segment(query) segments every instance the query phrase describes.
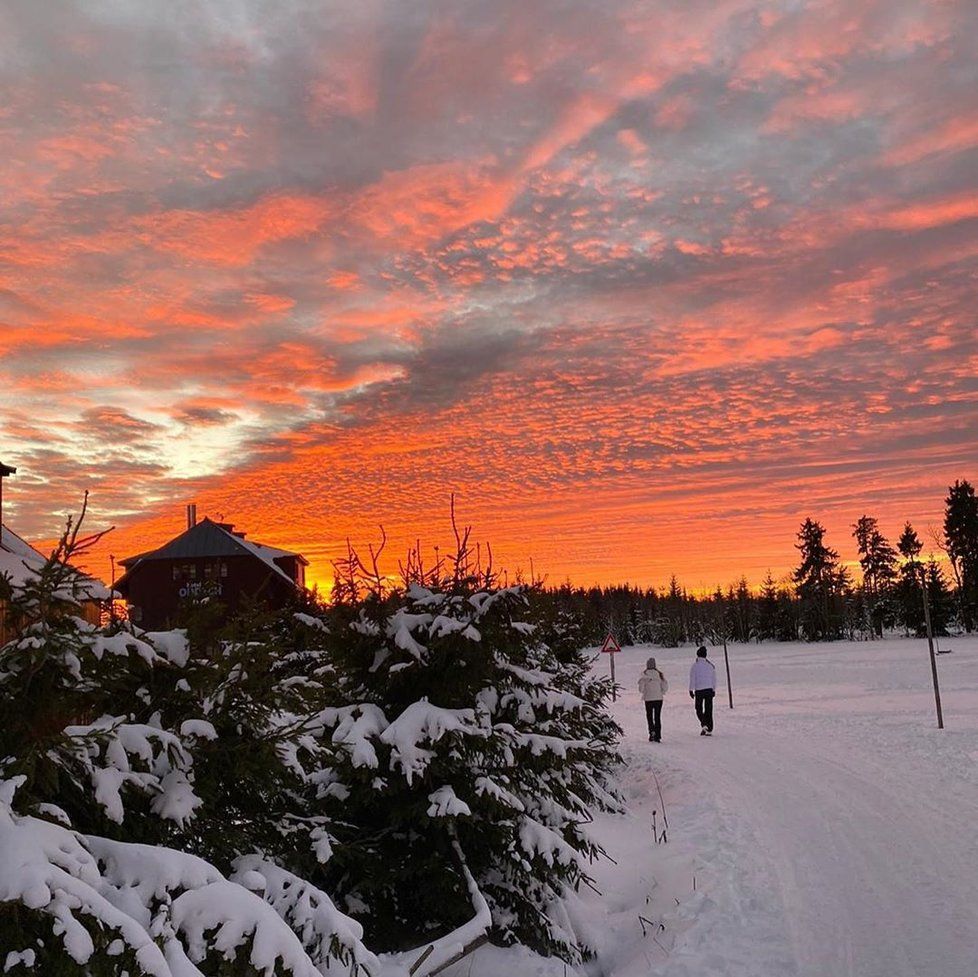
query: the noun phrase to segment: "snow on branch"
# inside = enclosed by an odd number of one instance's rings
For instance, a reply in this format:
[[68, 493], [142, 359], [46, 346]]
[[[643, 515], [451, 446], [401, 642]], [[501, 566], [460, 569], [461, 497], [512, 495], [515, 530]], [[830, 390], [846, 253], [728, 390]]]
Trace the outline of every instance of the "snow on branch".
[[338, 910], [326, 893], [295, 875], [254, 854], [236, 859], [231, 880], [261, 895], [299, 937], [309, 957], [320, 970], [328, 970], [332, 959], [339, 958], [362, 969], [366, 975], [375, 975], [380, 969], [380, 961], [362, 944], [363, 930], [361, 925]]
[[63, 765], [72, 760], [87, 774], [94, 788], [96, 800], [110, 820], [121, 824], [124, 818], [123, 787], [128, 786], [153, 795], [151, 809], [159, 816], [183, 826], [201, 804], [192, 786], [192, 759], [179, 736], [149, 725], [124, 722], [116, 717], [106, 716], [89, 725], [65, 727], [64, 732], [69, 744], [62, 751], [52, 752], [52, 758]]
[[204, 977], [198, 965], [214, 958], [246, 960], [255, 973], [289, 977], [321, 977], [333, 960], [371, 977], [379, 972], [378, 960], [362, 945], [360, 926], [338, 911], [324, 893], [255, 856], [239, 859], [229, 879], [203, 859], [165, 847], [120, 842], [76, 833], [59, 824], [14, 812], [13, 797], [23, 777], [0, 782], [0, 904], [12, 902], [52, 918], [52, 933], [72, 961], [86, 968], [101, 954], [117, 956], [128, 950], [143, 977]]
[[519, 838], [521, 846], [532, 857], [539, 857], [548, 865], [561, 864], [571, 866], [580, 866], [581, 855], [552, 829], [529, 817], [522, 817], [519, 827]]
[[348, 754], [353, 767], [364, 767], [375, 769], [379, 766], [376, 750], [370, 739], [380, 736], [388, 726], [387, 718], [379, 707], [368, 704], [323, 709], [319, 717], [322, 728], [335, 728], [330, 741]]
[[457, 796], [453, 788], [449, 785], [445, 785], [431, 793], [428, 798], [430, 805], [427, 811], [428, 817], [448, 817], [471, 816], [472, 812], [470, 807]]
[[11, 807], [15, 791], [24, 778], [0, 782], [0, 903], [14, 902], [52, 917], [54, 934], [59, 937], [68, 956], [79, 965], [86, 965], [95, 953], [95, 944], [90, 930], [94, 928], [113, 931], [134, 954], [142, 973], [150, 977], [174, 977], [161, 949], [151, 938], [145, 926], [107, 898], [96, 860], [74, 833], [48, 821], [15, 815]]
[[456, 733], [484, 738], [488, 735], [486, 730], [477, 724], [474, 709], [455, 710], [438, 707], [423, 699], [412, 704], [384, 730], [380, 737], [381, 741], [392, 748], [391, 768], [399, 767], [410, 785], [415, 775], [421, 775], [427, 767], [434, 754], [421, 744], [435, 744], [447, 733]]

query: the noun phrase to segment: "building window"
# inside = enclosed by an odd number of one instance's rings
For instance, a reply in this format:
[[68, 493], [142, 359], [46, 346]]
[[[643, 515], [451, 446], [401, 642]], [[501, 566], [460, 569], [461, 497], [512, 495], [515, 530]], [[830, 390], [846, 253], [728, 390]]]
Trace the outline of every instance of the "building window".
[[228, 565], [224, 562], [220, 562], [220, 576], [225, 579], [228, 575]]

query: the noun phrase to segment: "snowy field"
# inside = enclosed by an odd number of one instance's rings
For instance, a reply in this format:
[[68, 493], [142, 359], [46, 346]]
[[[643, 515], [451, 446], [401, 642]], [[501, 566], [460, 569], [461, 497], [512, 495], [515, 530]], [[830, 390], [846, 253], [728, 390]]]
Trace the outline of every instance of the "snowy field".
[[[733, 646], [730, 652], [735, 709], [728, 709], [721, 651], [711, 649], [721, 684], [715, 707], [716, 735], [701, 738], [685, 685], [693, 649], [626, 648], [617, 659], [617, 677], [624, 690], [614, 710], [625, 731], [621, 787], [629, 802], [627, 816], [602, 818], [593, 828], [615, 861], [595, 867], [600, 896], [587, 892], [577, 908], [581, 923], [592, 929], [600, 957], [581, 972], [519, 952], [485, 948], [446, 973], [453, 977], [636, 977], [640, 975], [772, 977], [973, 977], [978, 971], [978, 638], [942, 640], [954, 652], [938, 657], [946, 729], [937, 730], [926, 642], [912, 640], [814, 645]], [[663, 710], [663, 743], [649, 744], [635, 682], [648, 655], [654, 655], [672, 685]], [[654, 843], [651, 824], [664, 825], [660, 786], [669, 827], [667, 843]], [[607, 669], [607, 655], [595, 667]]]

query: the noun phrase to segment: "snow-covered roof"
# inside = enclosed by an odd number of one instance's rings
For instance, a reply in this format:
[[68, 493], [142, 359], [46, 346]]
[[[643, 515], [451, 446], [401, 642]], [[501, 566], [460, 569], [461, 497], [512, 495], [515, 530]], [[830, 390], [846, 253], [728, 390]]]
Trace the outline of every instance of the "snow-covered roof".
[[237, 538], [238, 542], [267, 565], [275, 569], [290, 581], [295, 583], [274, 560], [285, 557], [298, 559], [304, 563], [308, 562], [305, 558], [298, 554], [252, 542], [242, 538]]
[[233, 533], [229, 533], [242, 548], [260, 560], [271, 569], [294, 585], [295, 581], [275, 561], [276, 556], [296, 556], [285, 551], [278, 550], [251, 542], [243, 538], [235, 536]]
[[46, 557], [11, 530], [5, 525], [0, 525], [0, 548], [9, 552], [32, 558], [39, 558], [43, 561]]
[[[22, 586], [32, 575], [37, 573], [47, 561], [47, 557], [34, 548], [5, 525], [0, 525], [0, 575], [6, 575], [14, 586]], [[85, 576], [83, 586], [83, 598], [94, 600], [109, 600], [111, 591], [95, 578]]]
[[5, 525], [0, 525], [0, 574], [6, 575], [14, 586], [20, 586], [45, 563], [45, 557]]

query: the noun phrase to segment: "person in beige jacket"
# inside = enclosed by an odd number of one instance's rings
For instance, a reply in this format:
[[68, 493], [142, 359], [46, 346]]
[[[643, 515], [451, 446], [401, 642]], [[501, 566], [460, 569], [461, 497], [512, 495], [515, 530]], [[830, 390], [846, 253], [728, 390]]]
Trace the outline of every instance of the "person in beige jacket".
[[639, 678], [638, 689], [644, 700], [645, 704], [650, 742], [661, 742], [661, 712], [664, 695], [668, 690], [668, 683], [662, 672], [657, 667], [655, 658], [648, 658], [646, 669]]

